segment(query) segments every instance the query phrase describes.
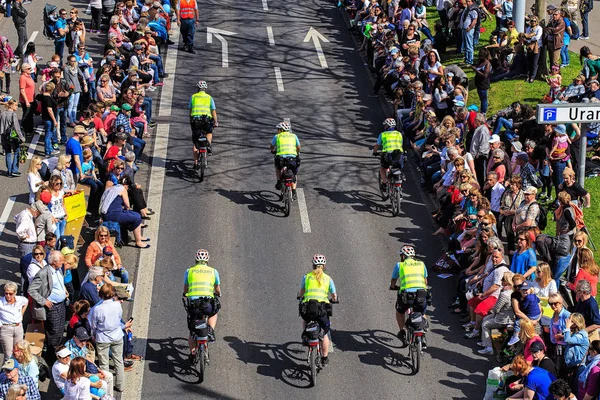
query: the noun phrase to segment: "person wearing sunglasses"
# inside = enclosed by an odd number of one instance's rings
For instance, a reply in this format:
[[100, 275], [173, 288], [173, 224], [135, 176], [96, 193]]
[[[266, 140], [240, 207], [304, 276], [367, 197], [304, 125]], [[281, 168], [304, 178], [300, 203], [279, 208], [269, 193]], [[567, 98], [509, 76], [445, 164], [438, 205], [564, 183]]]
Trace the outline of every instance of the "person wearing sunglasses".
[[59, 65], [62, 66], [62, 62], [66, 39], [66, 37], [69, 31], [69, 27], [66, 20], [68, 16], [66, 9], [60, 9], [58, 16], [54, 25], [54, 29], [55, 31], [54, 36], [55, 52], [60, 58]]
[[22, 296], [17, 296], [17, 284], [13, 282], [9, 282], [4, 285], [4, 296], [0, 298], [0, 339], [5, 359], [9, 359], [12, 355], [15, 343], [23, 339], [24, 335], [23, 322], [23, 316], [27, 308], [28, 302], [27, 298]]

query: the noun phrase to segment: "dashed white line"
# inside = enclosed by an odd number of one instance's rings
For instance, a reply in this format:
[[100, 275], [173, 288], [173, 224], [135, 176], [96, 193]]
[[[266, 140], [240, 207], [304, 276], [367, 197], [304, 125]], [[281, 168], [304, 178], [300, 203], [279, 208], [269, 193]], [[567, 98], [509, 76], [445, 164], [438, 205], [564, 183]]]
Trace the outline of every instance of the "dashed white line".
[[8, 200], [2, 213], [0, 216], [0, 237], [4, 231], [5, 228], [9, 217], [16, 200], [16, 196], [11, 196]]
[[277, 85], [278, 91], [283, 92], [284, 90], [283, 82], [281, 72], [280, 67], [274, 67], [275, 74]]
[[269, 40], [269, 45], [271, 46], [275, 46], [275, 42], [272, 28], [271, 26], [267, 26], [267, 32]]
[[[150, 311], [149, 304], [153, 304], [152, 294], [155, 274], [155, 265], [158, 243], [158, 236], [161, 219], [161, 206], [166, 167], [166, 162], [170, 124], [159, 124], [157, 128], [148, 193], [148, 207], [154, 209], [156, 213], [148, 223], [147, 236], [150, 240], [151, 248], [141, 251], [136, 283], [136, 298], [133, 309], [135, 339], [133, 344], [143, 357], [142, 361], [138, 363], [132, 372], [128, 376], [122, 398], [130, 400], [141, 400], [146, 360], [145, 354], [148, 340]], [[171, 75], [165, 79], [165, 85], [162, 90], [159, 111], [159, 116], [171, 116], [171, 107], [175, 80], [178, 51], [176, 46], [170, 46], [164, 70]], [[171, 39], [177, 43], [179, 38], [179, 30], [174, 30]]]
[[263, 9], [264, 11], [268, 11], [268, 4], [267, 0], [262, 0]]
[[297, 201], [299, 208], [303, 233], [311, 233], [311, 229], [308, 214], [305, 198], [304, 192], [302, 188], [297, 188]]

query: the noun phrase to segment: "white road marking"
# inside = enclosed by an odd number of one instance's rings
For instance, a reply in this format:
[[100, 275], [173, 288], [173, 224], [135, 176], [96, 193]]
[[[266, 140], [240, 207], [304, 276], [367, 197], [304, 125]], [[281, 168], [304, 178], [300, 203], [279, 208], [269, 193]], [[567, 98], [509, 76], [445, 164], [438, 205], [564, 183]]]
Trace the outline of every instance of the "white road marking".
[[[170, 125], [160, 123], [157, 128], [150, 179], [148, 186], [148, 207], [153, 209], [156, 213], [148, 223], [147, 236], [150, 240], [151, 248], [141, 250], [136, 283], [136, 300], [133, 307], [134, 322], [133, 326], [135, 334], [134, 347], [143, 356], [143, 360], [135, 365], [134, 370], [127, 375], [125, 388], [122, 398], [130, 400], [141, 400], [146, 359], [145, 355], [148, 338], [150, 311], [153, 303], [152, 295], [155, 272], [155, 263], [157, 251], [159, 229], [161, 218], [161, 206], [166, 167], [166, 161]], [[165, 80], [166, 85], [162, 87], [159, 116], [170, 116], [176, 70], [178, 51], [177, 46], [170, 46], [167, 53], [167, 58], [164, 71], [170, 74]], [[179, 30], [173, 30], [172, 40], [177, 43], [179, 38]]]
[[268, 11], [268, 4], [267, 0], [262, 0], [263, 9], [264, 11]]
[[207, 43], [211, 45], [213, 41], [212, 39], [213, 35], [221, 42], [222, 48], [222, 67], [225, 68], [229, 67], [228, 56], [228, 44], [226, 39], [221, 35], [236, 35], [236, 33], [234, 32], [207, 27]]
[[[28, 148], [28, 152], [27, 159], [30, 160], [35, 154], [36, 147], [40, 137], [40, 133], [36, 133], [32, 138], [31, 142]], [[37, 132], [37, 127], [36, 130]]]
[[24, 51], [28, 44], [31, 43], [35, 42], [35, 40], [39, 32], [37, 31], [33, 31], [31, 35], [28, 40], [24, 46], [25, 48], [22, 50]]
[[299, 208], [303, 233], [311, 233], [311, 229], [308, 214], [305, 198], [304, 192], [302, 188], [297, 188], [297, 201]]
[[311, 40], [313, 41], [317, 54], [321, 67], [326, 69], [328, 66], [321, 45], [320, 41], [327, 43], [330, 41], [312, 27], [310, 27], [308, 32], [304, 39], [304, 42], [308, 42]]
[[274, 35], [273, 36], [273, 31], [271, 26], [267, 26], [267, 32], [269, 40], [269, 45], [271, 46], [275, 46]]
[[283, 92], [284, 90], [283, 82], [281, 72], [280, 67], [274, 67], [275, 74], [277, 85], [278, 91]]
[[0, 216], [0, 236], [1, 236], [6, 226], [9, 217], [16, 200], [16, 196], [11, 196], [8, 200], [2, 213]]

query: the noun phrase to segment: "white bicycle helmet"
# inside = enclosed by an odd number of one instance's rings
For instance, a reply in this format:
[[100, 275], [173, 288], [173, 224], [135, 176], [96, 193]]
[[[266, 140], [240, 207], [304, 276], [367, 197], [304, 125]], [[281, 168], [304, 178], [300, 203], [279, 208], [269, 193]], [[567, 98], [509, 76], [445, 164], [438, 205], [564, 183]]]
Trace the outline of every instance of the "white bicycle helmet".
[[326, 259], [324, 255], [322, 254], [315, 254], [312, 261], [313, 263], [313, 265], [326, 265]]
[[203, 90], [203, 91], [207, 89], [208, 86], [206, 81], [202, 80], [200, 80], [196, 85], [198, 89]]
[[204, 249], [201, 249], [197, 251], [195, 258], [197, 262], [199, 262], [203, 261], [208, 262], [210, 257], [210, 256], [208, 251]]
[[285, 122], [281, 122], [275, 127], [278, 129], [283, 131], [288, 132], [291, 130], [291, 127], [289, 123]]
[[390, 128], [394, 128], [396, 127], [396, 123], [395, 119], [391, 118], [387, 118], [383, 123], [383, 125], [388, 127]]
[[403, 245], [399, 253], [407, 257], [415, 257], [416, 253], [415, 254], [415, 249], [413, 245]]

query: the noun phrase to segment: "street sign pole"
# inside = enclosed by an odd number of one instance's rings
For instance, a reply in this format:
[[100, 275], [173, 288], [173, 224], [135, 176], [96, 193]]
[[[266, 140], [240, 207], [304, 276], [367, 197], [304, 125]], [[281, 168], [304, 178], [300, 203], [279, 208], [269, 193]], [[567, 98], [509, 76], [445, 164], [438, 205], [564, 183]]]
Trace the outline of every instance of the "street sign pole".
[[569, 103], [565, 104], [537, 104], [537, 120], [538, 124], [562, 124], [581, 123], [580, 144], [580, 150], [578, 178], [578, 182], [583, 188], [585, 177], [585, 170], [587, 146], [587, 134], [588, 124], [593, 123], [600, 122], [600, 104], [596, 103]]

